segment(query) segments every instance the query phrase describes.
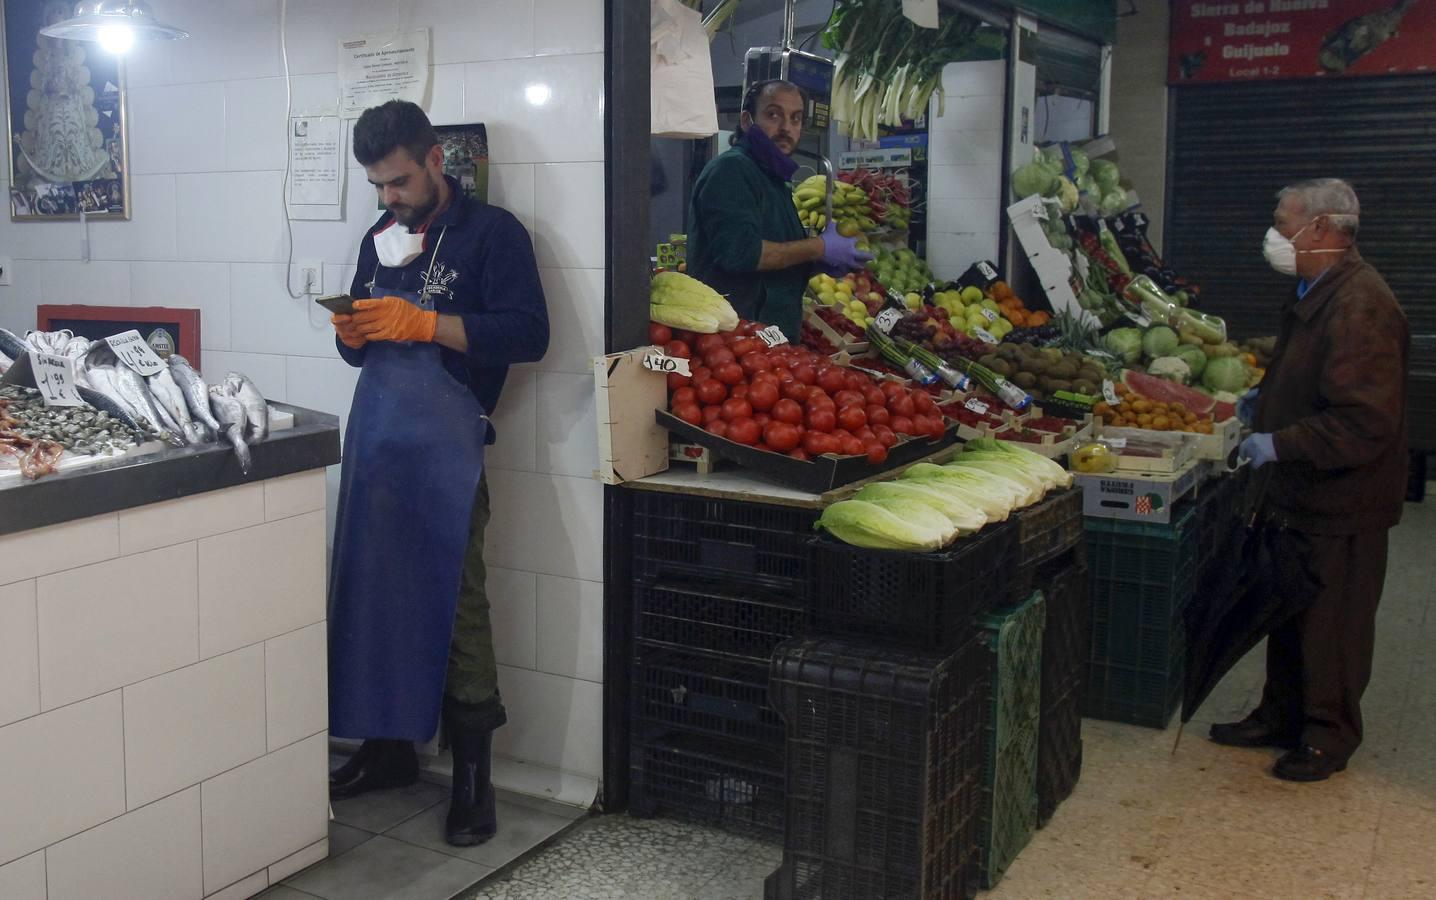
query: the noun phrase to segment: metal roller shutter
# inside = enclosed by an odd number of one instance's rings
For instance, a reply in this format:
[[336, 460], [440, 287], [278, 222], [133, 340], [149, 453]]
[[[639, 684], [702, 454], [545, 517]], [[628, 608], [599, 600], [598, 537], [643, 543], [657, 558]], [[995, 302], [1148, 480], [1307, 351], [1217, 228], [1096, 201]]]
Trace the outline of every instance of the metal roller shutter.
[[1361, 253], [1386, 277], [1408, 316], [1412, 332], [1411, 433], [1413, 445], [1436, 451], [1436, 232], [1436, 203], [1425, 193], [1436, 185], [1436, 75], [1313, 80], [1178, 88], [1174, 90], [1165, 250], [1173, 268], [1202, 285], [1203, 308], [1226, 318], [1236, 335], [1275, 334], [1280, 303], [1292, 282], [1270, 270], [1260, 252], [1263, 234], [1270, 224], [1275, 192], [1286, 184], [1313, 177], [1342, 176], [1354, 185], [1362, 204]]

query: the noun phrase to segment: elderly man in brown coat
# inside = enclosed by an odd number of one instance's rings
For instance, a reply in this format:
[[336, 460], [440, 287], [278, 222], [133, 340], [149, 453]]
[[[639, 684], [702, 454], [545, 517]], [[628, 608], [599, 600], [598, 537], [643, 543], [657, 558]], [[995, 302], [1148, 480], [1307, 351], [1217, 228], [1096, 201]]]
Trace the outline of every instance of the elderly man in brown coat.
[[1276, 350], [1259, 390], [1243, 397], [1239, 409], [1255, 431], [1241, 446], [1254, 467], [1272, 466], [1265, 495], [1267, 513], [1294, 533], [1294, 544], [1310, 554], [1307, 567], [1320, 586], [1311, 604], [1294, 620], [1268, 638], [1266, 684], [1260, 705], [1242, 722], [1213, 725], [1211, 739], [1225, 745], [1286, 747], [1272, 773], [1291, 781], [1321, 781], [1342, 770], [1362, 739], [1361, 698], [1371, 676], [1376, 612], [1385, 575], [1389, 529], [1399, 521], [1405, 492], [1407, 462], [1406, 387], [1409, 334], [1407, 320], [1385, 280], [1355, 249], [1360, 209], [1354, 190], [1342, 180], [1322, 178], [1283, 189], [1263, 251], [1275, 270], [1299, 278], [1295, 292], [1285, 302]]

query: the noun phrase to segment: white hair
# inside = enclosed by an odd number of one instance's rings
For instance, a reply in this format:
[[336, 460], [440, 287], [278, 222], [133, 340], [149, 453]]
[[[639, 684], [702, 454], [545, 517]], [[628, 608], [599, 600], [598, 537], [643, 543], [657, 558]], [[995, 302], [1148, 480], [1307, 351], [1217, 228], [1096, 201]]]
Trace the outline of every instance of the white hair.
[[1354, 239], [1359, 229], [1360, 207], [1356, 193], [1349, 183], [1341, 179], [1326, 178], [1303, 181], [1286, 187], [1277, 193], [1278, 198], [1294, 197], [1301, 204], [1306, 215], [1313, 219], [1325, 216], [1336, 230]]

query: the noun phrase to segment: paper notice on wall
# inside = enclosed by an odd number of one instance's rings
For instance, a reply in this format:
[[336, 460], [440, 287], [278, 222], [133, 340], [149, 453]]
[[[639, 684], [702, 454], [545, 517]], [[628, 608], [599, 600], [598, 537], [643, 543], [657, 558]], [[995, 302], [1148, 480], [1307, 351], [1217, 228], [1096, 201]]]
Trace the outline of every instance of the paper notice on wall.
[[421, 104], [428, 88], [429, 76], [430, 37], [428, 28], [401, 34], [368, 35], [340, 41], [338, 71], [340, 90], [340, 114], [345, 118], [356, 118], [366, 109], [397, 98]]
[[288, 200], [291, 205], [338, 206], [341, 198], [342, 154], [343, 131], [339, 117], [335, 115], [318, 116], [295, 116], [291, 118], [289, 132], [290, 168]]

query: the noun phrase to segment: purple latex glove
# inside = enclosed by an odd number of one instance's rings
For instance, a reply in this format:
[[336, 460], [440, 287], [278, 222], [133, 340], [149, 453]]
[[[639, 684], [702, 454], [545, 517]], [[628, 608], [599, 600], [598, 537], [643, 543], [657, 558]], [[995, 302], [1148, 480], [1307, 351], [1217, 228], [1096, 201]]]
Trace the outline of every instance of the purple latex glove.
[[830, 222], [821, 236], [824, 247], [821, 263], [831, 271], [842, 273], [862, 268], [873, 258], [873, 254], [857, 249], [857, 238], [844, 237], [837, 232], [836, 224]]
[[1245, 439], [1240, 447], [1240, 454], [1242, 458], [1250, 461], [1254, 470], [1259, 468], [1268, 463], [1278, 461], [1274, 444], [1273, 435], [1268, 433], [1254, 433]]

